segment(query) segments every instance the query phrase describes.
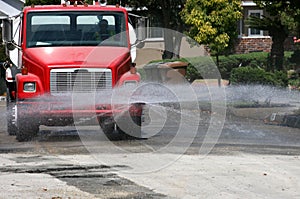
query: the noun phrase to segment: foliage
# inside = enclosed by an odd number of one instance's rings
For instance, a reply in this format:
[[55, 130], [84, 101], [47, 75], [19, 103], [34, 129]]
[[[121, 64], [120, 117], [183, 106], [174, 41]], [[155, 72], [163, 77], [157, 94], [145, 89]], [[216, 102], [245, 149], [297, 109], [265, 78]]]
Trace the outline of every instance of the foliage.
[[[162, 1], [158, 0], [128, 0], [126, 1], [121, 1], [121, 5], [125, 6], [126, 4], [133, 8], [136, 14], [145, 16], [149, 17], [153, 16], [161, 22], [162, 28], [165, 28], [163, 32], [165, 50], [164, 50], [162, 58], [165, 59], [175, 59], [179, 58], [180, 47], [180, 43], [182, 38], [182, 34], [178, 34], [184, 32], [185, 26], [180, 17], [179, 14], [183, 7], [186, 0], [166, 0]], [[113, 1], [108, 1], [108, 3], [113, 3]]]
[[[231, 73], [234, 68], [250, 66], [256, 68], [260, 68], [266, 70], [268, 65], [268, 57], [270, 55], [266, 52], [252, 52], [254, 53], [242, 54], [237, 54], [225, 56], [220, 56], [219, 61], [219, 66], [218, 68], [221, 75], [222, 79], [229, 79]], [[191, 63], [188, 68], [187, 73], [187, 77], [192, 80], [195, 79], [199, 79], [203, 78], [199, 71], [205, 70], [206, 72], [211, 71], [216, 72], [212, 70], [216, 65], [216, 58], [204, 57], [195, 57], [193, 58], [186, 58], [185, 60], [190, 63]], [[292, 63], [289, 62], [289, 59], [292, 53], [293, 52], [286, 52], [284, 62], [287, 68], [292, 68]]]
[[207, 1], [199, 0], [187, 0], [185, 7], [181, 13], [183, 19], [190, 27], [188, 34], [192, 38], [196, 41], [201, 44], [209, 45], [209, 46], [212, 51], [212, 53], [219, 54], [231, 45], [229, 44], [236, 38], [237, 34], [237, 29], [236, 22], [240, 19], [242, 15], [241, 10], [241, 1], [237, 0], [211, 0]]
[[215, 63], [215, 61], [212, 57], [206, 56], [200, 56], [202, 57], [186, 58], [186, 59], [189, 64], [188, 68], [187, 69], [187, 75], [186, 73], [187, 78], [190, 82], [194, 81], [196, 79], [216, 79], [220, 78], [220, 73]]
[[[269, 58], [270, 54], [266, 52], [252, 52], [254, 53], [241, 54], [237, 54], [226, 56], [220, 56], [219, 61], [219, 69], [223, 79], [229, 79], [232, 69], [239, 67], [245, 66], [249, 66], [259, 68], [263, 68], [261, 69], [267, 70], [269, 63]], [[293, 63], [289, 61], [292, 54], [292, 52], [285, 52], [284, 60], [283, 62], [285, 66], [285, 68], [289, 69], [293, 67]]]
[[[183, 7], [185, 2], [185, 0], [167, 0], [163, 1], [155, 0], [129, 0], [125, 1], [119, 1], [121, 2], [123, 6], [128, 5], [136, 10], [142, 10], [142, 8], [147, 8], [147, 12], [154, 15], [160, 19], [163, 24], [163, 27], [171, 29], [176, 30], [182, 21], [181, 20], [179, 16], [179, 13]], [[112, 3], [113, 5], [113, 1], [108, 1], [108, 3]]]
[[264, 69], [259, 68], [255, 68], [248, 66], [246, 67], [241, 67], [233, 69], [231, 74], [230, 79], [231, 84], [255, 84], [270, 85], [275, 86], [286, 87], [288, 83], [287, 74], [281, 71], [277, 71], [274, 73], [265, 71]]
[[225, 79], [229, 79], [230, 75], [232, 69], [243, 66], [250, 66], [262, 68], [265, 68], [267, 61], [267, 59], [268, 53], [262, 52], [257, 52], [259, 53], [254, 52], [254, 53], [243, 54], [239, 54], [226, 56], [221, 56], [220, 58], [219, 69], [222, 75], [222, 78]]
[[289, 76], [288, 82], [291, 89], [295, 89], [300, 90], [300, 80], [299, 73], [295, 72], [294, 70], [290, 70], [289, 72], [288, 70], [288, 78]]
[[250, 26], [250, 27], [262, 30], [268, 31], [270, 36], [271, 36], [273, 41], [271, 50], [269, 71], [281, 70], [285, 69], [283, 64], [284, 52], [284, 42], [288, 35], [299, 26], [300, 9], [295, 4], [299, 4], [292, 1], [267, 0], [253, 0], [261, 9], [265, 9], [269, 16], [264, 16], [261, 18], [253, 16], [249, 17], [247, 22]]
[[290, 62], [296, 64], [294, 65], [300, 66], [300, 49], [296, 49], [291, 56], [289, 60]]
[[291, 57], [290, 57], [289, 61], [293, 63], [298, 66], [300, 65], [300, 50], [295, 50]]
[[[220, 56], [219, 59], [219, 65], [218, 69], [220, 74], [221, 74], [222, 79], [229, 79], [232, 69], [237, 68], [243, 66], [249, 66], [261, 68], [266, 68], [267, 62], [268, 53], [264, 52], [255, 52], [253, 53], [243, 54], [239, 54], [224, 56]], [[212, 73], [216, 73], [216, 71], [212, 70], [212, 68], [216, 68], [216, 59], [214, 56], [213, 58], [209, 57], [195, 57], [193, 58], [186, 58], [187, 61], [191, 63], [189, 67], [187, 72], [189, 78], [194, 79], [204, 78], [200, 75], [199, 71], [202, 71], [202, 73], [202, 74], [207, 74], [209, 70], [211, 74]], [[205, 73], [203, 71], [207, 71]]]
[[[244, 54], [240, 54], [225, 56], [220, 56], [220, 64], [217, 71], [216, 63], [216, 59], [208, 56], [204, 56], [188, 58], [183, 58], [175, 60], [155, 60], [149, 63], [159, 62], [180, 61], [189, 63], [187, 69], [186, 77], [190, 83], [197, 79], [210, 79], [208, 78], [216, 79], [221, 74], [222, 79], [229, 79], [233, 84], [238, 83], [257, 83], [281, 86], [285, 87], [291, 82], [288, 78], [286, 73], [281, 71], [270, 72], [266, 72], [267, 65], [268, 59], [268, 53], [264, 52], [254, 52], [252, 53]], [[292, 53], [293, 52], [285, 52], [285, 62], [288, 67], [292, 64], [288, 60]], [[294, 82], [299, 82], [295, 80]]]
[[300, 90], [300, 78], [296, 78], [298, 79], [289, 79], [289, 84], [291, 88], [291, 89], [295, 89]]

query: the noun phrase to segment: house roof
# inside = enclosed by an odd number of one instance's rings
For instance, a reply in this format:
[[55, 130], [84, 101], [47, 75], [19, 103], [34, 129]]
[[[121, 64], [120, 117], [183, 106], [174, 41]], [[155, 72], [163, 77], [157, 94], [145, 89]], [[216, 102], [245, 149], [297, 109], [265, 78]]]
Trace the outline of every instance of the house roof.
[[25, 1], [26, 0], [0, 0], [0, 19], [3, 19], [9, 17], [15, 16], [19, 14], [20, 14], [21, 11], [24, 5]]

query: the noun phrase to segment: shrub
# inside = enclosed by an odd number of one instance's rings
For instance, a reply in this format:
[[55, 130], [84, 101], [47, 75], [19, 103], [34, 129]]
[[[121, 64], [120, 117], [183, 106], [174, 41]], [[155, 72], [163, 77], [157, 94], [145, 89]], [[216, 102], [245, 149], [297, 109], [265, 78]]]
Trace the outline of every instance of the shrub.
[[268, 53], [264, 52], [252, 52], [254, 53], [242, 54], [237, 54], [226, 56], [221, 56], [220, 58], [219, 69], [221, 73], [223, 79], [229, 79], [230, 77], [231, 71], [235, 68], [237, 68], [243, 66], [250, 66], [257, 67], [266, 68], [267, 64], [267, 61]]
[[[188, 62], [189, 64], [187, 68], [187, 72], [186, 77], [190, 82], [194, 81], [195, 79], [210, 78], [216, 78], [220, 74], [223, 79], [230, 79], [232, 70], [242, 67], [250, 66], [250, 68], [261, 68], [266, 70], [268, 66], [268, 58], [269, 54], [266, 52], [252, 52], [254, 53], [242, 54], [237, 54], [225, 56], [219, 56], [219, 64], [218, 71], [216, 71], [216, 58], [214, 57], [205, 56], [188, 58], [183, 58], [175, 60], [157, 60], [152, 62], [180, 61]], [[275, 75], [268, 75], [272, 77], [267, 77], [261, 78], [272, 79], [278, 79], [274, 82], [270, 84], [274, 85], [286, 85], [288, 80], [284, 77], [285, 73], [275, 72]], [[289, 62], [289, 58], [292, 54], [292, 52], [285, 52], [285, 57], [284, 62], [285, 68], [290, 68], [293, 63]], [[265, 82], [267, 80], [260, 80], [261, 82]], [[277, 76], [273, 78], [273, 76]]]
[[287, 60], [290, 62], [296, 65], [300, 65], [300, 50], [298, 49], [294, 51], [292, 55], [291, 53], [291, 57]]
[[275, 77], [275, 84], [276, 86], [287, 87], [289, 82], [288, 77], [286, 72], [280, 71], [275, 71], [274, 75]]
[[270, 85], [275, 86], [286, 87], [288, 83], [288, 79], [286, 74], [284, 72], [280, 72], [280, 71], [274, 73], [268, 72], [261, 68], [255, 68], [247, 66], [248, 67], [241, 67], [233, 69], [230, 78], [230, 83], [233, 84], [255, 84]]
[[300, 90], [300, 79], [299, 74], [294, 71], [295, 70], [292, 70], [288, 71], [288, 83], [291, 89], [295, 89]]
[[219, 72], [214, 61], [211, 57], [207, 56], [200, 56], [202, 57], [186, 58], [185, 61], [189, 63], [187, 70], [186, 78], [191, 82], [192, 82], [196, 79], [204, 79], [202, 78], [208, 79], [213, 78], [217, 78]]

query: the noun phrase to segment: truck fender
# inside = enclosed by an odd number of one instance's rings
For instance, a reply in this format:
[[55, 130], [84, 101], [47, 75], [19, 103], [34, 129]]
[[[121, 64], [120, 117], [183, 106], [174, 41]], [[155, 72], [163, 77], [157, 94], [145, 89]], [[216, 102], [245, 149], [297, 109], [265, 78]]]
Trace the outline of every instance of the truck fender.
[[127, 85], [125, 84], [129, 83], [133, 83], [137, 84], [141, 81], [141, 77], [139, 73], [137, 72], [132, 72], [131, 70], [127, 72], [122, 75], [119, 80], [117, 86]]

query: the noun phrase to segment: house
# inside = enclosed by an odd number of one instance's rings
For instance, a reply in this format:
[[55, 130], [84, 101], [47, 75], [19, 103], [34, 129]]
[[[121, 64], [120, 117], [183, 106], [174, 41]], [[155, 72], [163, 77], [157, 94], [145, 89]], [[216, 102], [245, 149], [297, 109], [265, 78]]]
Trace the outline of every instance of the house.
[[258, 8], [254, 2], [249, 0], [244, 0], [246, 1], [242, 1], [243, 13], [243, 17], [238, 23], [238, 37], [234, 50], [235, 53], [239, 54], [253, 52], [269, 52], [271, 51], [272, 39], [268, 34], [268, 32], [252, 28], [249, 27], [245, 22], [246, 19], [250, 16], [254, 16], [261, 17], [266, 14], [264, 10]]
[[[256, 4], [251, 0], [242, 1], [243, 12], [243, 16], [237, 24], [238, 33], [238, 37], [233, 50], [233, 53], [240, 54], [254, 52], [270, 52], [272, 44], [272, 38], [269, 36], [267, 31], [257, 30], [259, 29], [250, 28], [245, 22], [248, 17], [254, 15], [258, 17], [261, 17], [268, 14], [262, 9], [258, 8]], [[162, 23], [160, 19], [154, 16], [149, 15], [146, 22], [146, 27], [147, 31], [146, 35], [147, 37], [146, 42], [146, 46], [151, 47], [156, 47], [163, 44], [163, 28], [150, 28], [153, 27], [162, 27]], [[181, 55], [186, 56], [198, 56], [190, 52], [196, 51], [193, 49], [189, 49], [188, 43], [187, 45], [185, 38], [182, 44], [186, 46], [183, 48], [183, 52], [188, 49], [188, 53], [184, 53]], [[202, 51], [201, 55], [207, 55]], [[163, 46], [160, 47], [163, 48]]]

